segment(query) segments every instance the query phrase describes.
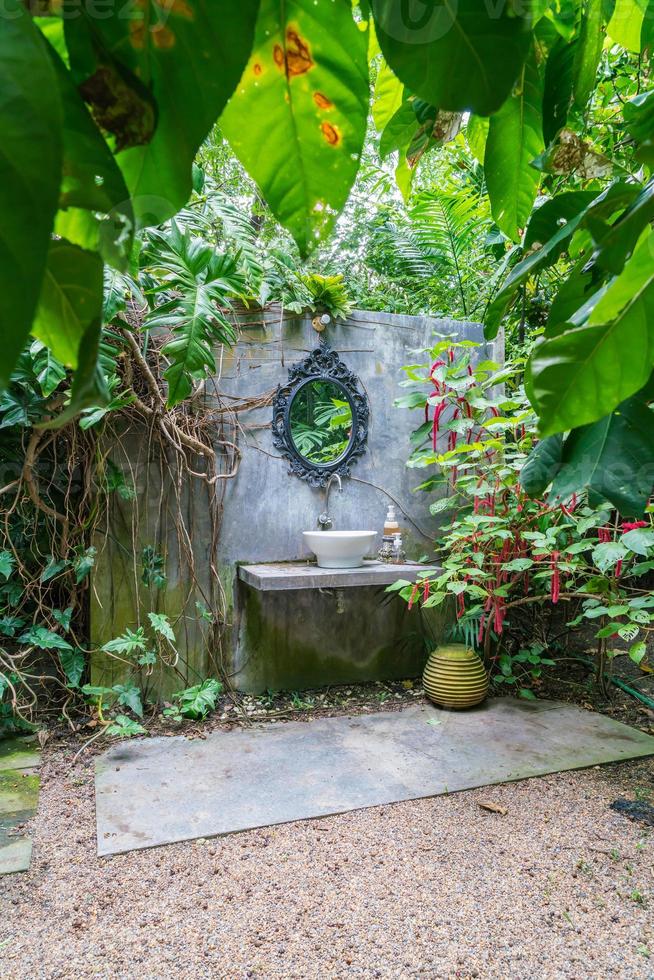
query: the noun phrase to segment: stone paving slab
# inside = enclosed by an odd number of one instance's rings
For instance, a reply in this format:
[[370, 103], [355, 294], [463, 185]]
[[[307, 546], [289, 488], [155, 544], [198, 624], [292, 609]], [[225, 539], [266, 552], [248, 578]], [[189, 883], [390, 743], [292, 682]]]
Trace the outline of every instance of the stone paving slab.
[[419, 704], [400, 711], [261, 725], [208, 735], [205, 739], [170, 737], [121, 742], [107, 751], [96, 763], [96, 804], [98, 855], [105, 855], [380, 805], [654, 754], [654, 738], [603, 716], [570, 705], [544, 701], [530, 702], [501, 697], [468, 712], [453, 712]]
[[0, 772], [7, 770], [30, 769], [37, 768], [40, 764], [40, 753], [36, 736], [27, 736], [12, 738], [0, 739]]
[[0, 876], [28, 870], [31, 862], [32, 842], [28, 836], [21, 833], [20, 829], [37, 811], [40, 780], [35, 770], [40, 764], [41, 759], [35, 736], [0, 740]]

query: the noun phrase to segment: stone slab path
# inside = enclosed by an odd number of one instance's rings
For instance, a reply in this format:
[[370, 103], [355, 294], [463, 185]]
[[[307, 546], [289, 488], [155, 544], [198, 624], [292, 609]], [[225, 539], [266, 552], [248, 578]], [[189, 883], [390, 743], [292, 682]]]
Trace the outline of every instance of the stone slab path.
[[39, 776], [35, 771], [40, 765], [40, 754], [35, 736], [0, 739], [0, 876], [28, 870], [31, 862], [32, 840], [21, 832], [21, 827], [36, 813], [39, 794]]
[[306, 722], [266, 723], [247, 729], [213, 733], [204, 738], [167, 737], [122, 742], [104, 753], [96, 764], [96, 808], [98, 855], [108, 855], [185, 840], [210, 837], [255, 828], [442, 794], [609, 762], [654, 755], [654, 738], [608, 718], [567, 704], [499, 698], [468, 712], [452, 712], [420, 704], [398, 712], [322, 718]]

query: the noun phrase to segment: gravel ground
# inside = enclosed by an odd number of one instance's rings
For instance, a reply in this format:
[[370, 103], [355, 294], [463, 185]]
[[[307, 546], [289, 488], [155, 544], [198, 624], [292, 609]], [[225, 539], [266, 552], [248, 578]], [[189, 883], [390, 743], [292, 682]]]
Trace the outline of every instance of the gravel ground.
[[[265, 829], [219, 839], [181, 844], [99, 860], [95, 855], [92, 757], [84, 756], [71, 772], [74, 744], [48, 744], [45, 749], [39, 812], [31, 825], [35, 843], [31, 872], [0, 880], [0, 976], [5, 980], [33, 978], [131, 978], [532, 977], [654, 978], [654, 833], [608, 809], [618, 794], [651, 799], [654, 788], [654, 761], [616, 765]], [[481, 809], [480, 802], [491, 802], [509, 810], [505, 815]]]

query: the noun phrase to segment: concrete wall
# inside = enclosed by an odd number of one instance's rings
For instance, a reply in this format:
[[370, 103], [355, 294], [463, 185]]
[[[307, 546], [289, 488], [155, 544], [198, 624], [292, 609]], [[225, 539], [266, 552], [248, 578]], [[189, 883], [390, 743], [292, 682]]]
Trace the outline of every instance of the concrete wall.
[[[272, 408], [267, 407], [240, 414], [242, 460], [237, 478], [225, 483], [217, 563], [230, 608], [230, 623], [222, 654], [223, 666], [237, 688], [248, 691], [304, 687], [366, 679], [414, 676], [421, 670], [424, 654], [419, 614], [375, 588], [349, 589], [337, 614], [335, 597], [314, 590], [272, 594], [257, 592], [237, 580], [237, 563], [296, 560], [305, 557], [301, 531], [314, 528], [324, 502], [324, 492], [288, 474], [288, 464], [273, 447], [271, 428]], [[345, 323], [328, 326], [326, 340], [359, 377], [369, 399], [371, 412], [367, 452], [353, 467], [342, 494], [334, 492], [330, 504], [335, 529], [381, 529], [389, 501], [395, 501], [410, 557], [431, 556], [439, 525], [428, 511], [432, 496], [412, 493], [426, 471], [406, 469], [410, 433], [420, 421], [418, 412], [393, 408], [394, 399], [402, 394], [403, 365], [426, 360], [420, 350], [437, 342], [436, 334], [479, 342], [478, 359], [502, 359], [493, 344], [485, 344], [480, 324], [357, 311]], [[270, 311], [243, 323], [241, 337], [233, 350], [223, 352], [214, 387], [225, 399], [264, 396], [286, 381], [289, 367], [319, 345], [309, 317], [290, 317]], [[187, 631], [183, 652], [189, 678], [212, 670], [203, 632], [197, 628], [191, 605], [170, 609]], [[120, 612], [113, 630], [131, 616], [134, 623], [134, 590], [127, 596], [123, 572], [115, 567], [115, 548], [110, 546], [103, 551], [95, 581], [109, 575], [101, 591], [108, 607], [117, 588], [121, 591]], [[196, 500], [186, 503], [194, 508], [196, 564], [207, 585], [210, 545], [201, 507]], [[106, 637], [110, 624], [106, 611], [94, 614], [96, 641]], [[176, 581], [174, 543], [167, 539], [169, 579]], [[168, 674], [154, 683], [161, 690], [182, 685]], [[208, 385], [207, 398], [212, 402], [212, 385]], [[139, 493], [145, 482], [141, 473]], [[179, 604], [179, 590], [172, 604]]]

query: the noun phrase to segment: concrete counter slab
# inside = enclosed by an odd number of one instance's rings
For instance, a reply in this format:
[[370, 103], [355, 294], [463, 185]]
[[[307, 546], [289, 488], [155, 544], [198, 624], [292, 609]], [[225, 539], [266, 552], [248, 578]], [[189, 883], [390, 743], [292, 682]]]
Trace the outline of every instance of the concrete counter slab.
[[425, 572], [440, 572], [440, 567], [412, 562], [397, 564], [387, 563], [376, 560], [366, 560], [362, 566], [354, 568], [322, 568], [313, 563], [288, 562], [253, 564], [239, 566], [239, 578], [248, 585], [260, 591], [282, 591], [302, 589], [363, 587], [364, 586], [387, 586], [401, 579], [414, 582]]

